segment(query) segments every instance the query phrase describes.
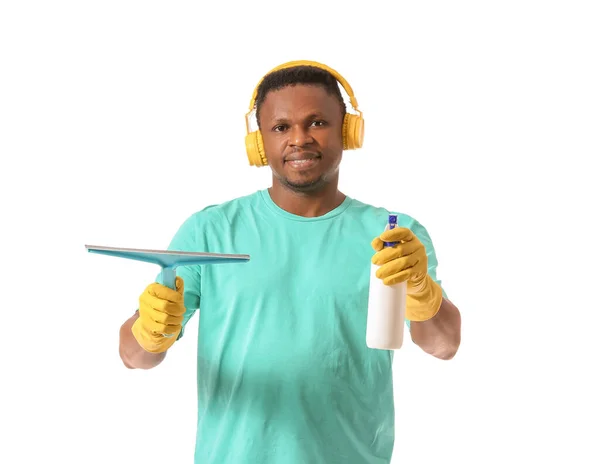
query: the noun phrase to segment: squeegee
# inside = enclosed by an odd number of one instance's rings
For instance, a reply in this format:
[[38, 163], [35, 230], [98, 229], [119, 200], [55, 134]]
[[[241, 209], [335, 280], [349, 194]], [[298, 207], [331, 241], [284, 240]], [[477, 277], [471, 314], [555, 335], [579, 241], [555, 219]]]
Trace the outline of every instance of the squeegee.
[[89, 245], [85, 245], [87, 252], [129, 259], [155, 264], [161, 266], [160, 283], [172, 289], [175, 289], [176, 277], [176, 268], [180, 266], [224, 264], [229, 263], [243, 263], [249, 261], [250, 256], [246, 254], [228, 254], [201, 252], [193, 252], [162, 250], [155, 250], [113, 247]]

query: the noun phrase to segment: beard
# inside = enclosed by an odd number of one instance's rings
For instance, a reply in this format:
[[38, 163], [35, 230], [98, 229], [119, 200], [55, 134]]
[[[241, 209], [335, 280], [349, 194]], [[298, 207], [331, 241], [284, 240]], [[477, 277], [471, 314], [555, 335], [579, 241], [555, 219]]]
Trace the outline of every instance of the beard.
[[297, 193], [309, 193], [317, 191], [324, 187], [327, 183], [323, 176], [319, 176], [318, 178], [310, 180], [304, 181], [293, 181], [287, 178], [283, 177], [278, 178], [281, 184], [288, 189]]
[[309, 195], [320, 191], [327, 187], [332, 182], [336, 182], [339, 172], [339, 163], [329, 166], [319, 172], [305, 175], [294, 175], [288, 176], [284, 169], [279, 169], [271, 166], [271, 170], [274, 178], [281, 186], [290, 191], [299, 194]]

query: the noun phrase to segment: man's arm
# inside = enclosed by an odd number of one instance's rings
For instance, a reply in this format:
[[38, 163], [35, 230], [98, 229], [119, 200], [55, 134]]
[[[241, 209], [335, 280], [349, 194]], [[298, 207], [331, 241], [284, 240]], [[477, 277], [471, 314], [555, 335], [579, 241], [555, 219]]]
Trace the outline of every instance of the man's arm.
[[163, 361], [167, 352], [157, 353], [151, 353], [144, 350], [139, 344], [133, 335], [132, 330], [132, 326], [139, 316], [138, 311], [124, 323], [120, 329], [119, 354], [125, 366], [130, 369], [150, 369], [155, 367]]
[[453, 358], [457, 352], [461, 341], [461, 316], [457, 307], [446, 298], [442, 298], [442, 302], [439, 310], [433, 318], [425, 321], [410, 321], [410, 330], [412, 341], [427, 353], [437, 358], [444, 360], [448, 360]]

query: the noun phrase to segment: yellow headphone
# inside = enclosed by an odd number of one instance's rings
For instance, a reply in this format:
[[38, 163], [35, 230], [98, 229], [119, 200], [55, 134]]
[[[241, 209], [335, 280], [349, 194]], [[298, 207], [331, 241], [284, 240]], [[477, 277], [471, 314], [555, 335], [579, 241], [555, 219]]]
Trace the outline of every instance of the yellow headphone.
[[[343, 141], [343, 150], [351, 150], [361, 148], [363, 144], [364, 134], [364, 120], [362, 116], [362, 112], [358, 110], [358, 103], [355, 97], [352, 89], [348, 83], [339, 73], [325, 65], [313, 61], [299, 60], [297, 61], [291, 61], [278, 66], [270, 71], [267, 75], [279, 70], [300, 65], [313, 66], [321, 69], [327, 71], [335, 77], [345, 90], [349, 97], [351, 105], [358, 115], [346, 113], [344, 118], [342, 131]], [[246, 119], [247, 134], [245, 139], [246, 149], [250, 165], [261, 167], [268, 165], [267, 159], [264, 149], [263, 140], [259, 130], [250, 132], [250, 115], [254, 109], [258, 91], [262, 79], [255, 88], [251, 99]]]

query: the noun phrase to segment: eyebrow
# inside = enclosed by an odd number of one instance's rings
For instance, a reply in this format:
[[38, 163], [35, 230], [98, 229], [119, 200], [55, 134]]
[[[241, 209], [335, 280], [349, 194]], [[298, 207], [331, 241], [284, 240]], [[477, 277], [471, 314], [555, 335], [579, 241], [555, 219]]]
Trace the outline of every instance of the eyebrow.
[[[303, 119], [307, 120], [318, 119], [327, 119], [323, 113], [321, 112], [313, 112], [309, 114]], [[286, 117], [277, 117], [273, 119], [272, 118], [272, 123], [276, 123], [280, 124], [281, 123], [288, 122], [290, 118]]]

